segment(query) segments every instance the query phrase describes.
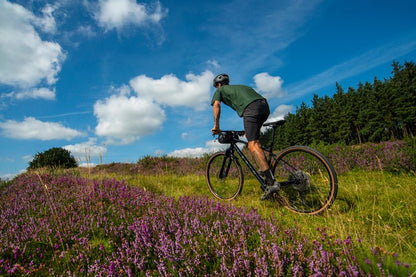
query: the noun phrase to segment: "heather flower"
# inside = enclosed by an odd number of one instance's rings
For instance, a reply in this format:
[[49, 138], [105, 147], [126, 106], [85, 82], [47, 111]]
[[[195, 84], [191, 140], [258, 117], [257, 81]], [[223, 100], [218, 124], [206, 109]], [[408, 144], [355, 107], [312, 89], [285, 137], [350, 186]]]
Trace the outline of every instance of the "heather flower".
[[[355, 276], [366, 274], [353, 254], [356, 241], [349, 239], [342, 241], [326, 234], [326, 228], [320, 229], [320, 238], [310, 241], [296, 228], [286, 228], [276, 218], [264, 219], [256, 212], [217, 202], [204, 197], [184, 197], [174, 198], [155, 194], [113, 179], [98, 181], [69, 176], [35, 175], [25, 174], [18, 177], [8, 186], [2, 189], [0, 196], [1, 216], [0, 275], [15, 274], [60, 275], [141, 276], [197, 276], [201, 275], [240, 276], [276, 276], [285, 275], [308, 276], [332, 275]], [[379, 263], [379, 273], [384, 273], [384, 263]]]

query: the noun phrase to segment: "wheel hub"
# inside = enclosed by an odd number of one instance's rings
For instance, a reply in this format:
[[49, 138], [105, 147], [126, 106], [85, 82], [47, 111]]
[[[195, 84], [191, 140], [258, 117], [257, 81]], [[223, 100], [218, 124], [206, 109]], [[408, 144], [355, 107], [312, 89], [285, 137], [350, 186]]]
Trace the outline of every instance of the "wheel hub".
[[290, 175], [289, 180], [290, 182], [291, 180], [294, 184], [293, 185], [294, 189], [300, 191], [304, 191], [308, 190], [311, 186], [311, 179], [309, 175], [305, 172], [300, 170]]

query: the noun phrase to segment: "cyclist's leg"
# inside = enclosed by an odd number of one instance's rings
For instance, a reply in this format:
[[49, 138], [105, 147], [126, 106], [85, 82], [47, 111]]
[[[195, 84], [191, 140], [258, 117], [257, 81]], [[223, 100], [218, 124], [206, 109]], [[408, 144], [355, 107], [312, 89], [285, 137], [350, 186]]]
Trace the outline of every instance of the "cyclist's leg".
[[261, 172], [265, 172], [270, 169], [266, 159], [264, 152], [261, 147], [260, 141], [258, 140], [250, 140], [252, 141], [248, 141], [248, 149], [253, 156]]
[[260, 130], [263, 124], [267, 119], [270, 113], [269, 107], [265, 99], [261, 99], [253, 102], [247, 106], [243, 113], [245, 134], [248, 141], [248, 149], [253, 156], [257, 164], [261, 171], [267, 171], [269, 168], [265, 155], [263, 151], [259, 140], [260, 136]]
[[260, 169], [260, 174], [265, 177], [268, 186], [265, 191], [265, 193], [261, 199], [264, 200], [268, 198], [272, 194], [280, 189], [280, 185], [276, 182], [272, 172], [269, 167], [266, 157], [262, 148], [259, 140], [260, 136], [260, 130], [263, 124], [267, 119], [270, 113], [268, 104], [266, 100], [262, 100], [251, 103], [245, 110], [243, 114], [244, 120], [244, 125], [247, 141], [248, 139], [248, 148], [250, 152], [253, 156], [256, 162]]

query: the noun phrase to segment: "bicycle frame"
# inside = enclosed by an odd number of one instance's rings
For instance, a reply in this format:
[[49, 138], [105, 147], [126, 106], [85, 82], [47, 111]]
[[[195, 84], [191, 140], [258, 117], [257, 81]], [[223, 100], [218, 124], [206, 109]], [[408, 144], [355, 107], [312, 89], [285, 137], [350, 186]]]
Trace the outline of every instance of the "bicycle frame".
[[[224, 152], [226, 152], [226, 156], [233, 158], [237, 158], [234, 153], [234, 151], [237, 152], [249, 169], [259, 182], [261, 185], [261, 189], [264, 191], [266, 189], [267, 185], [263, 179], [258, 172], [251, 163], [240, 148], [237, 145], [237, 143], [241, 143], [247, 146], [248, 143], [246, 141], [238, 140], [234, 140], [232, 141], [230, 147]], [[230, 164], [230, 162], [227, 166], [228, 169]], [[223, 163], [222, 168], [224, 168], [224, 164]]]
[[[237, 145], [237, 143], [241, 143], [247, 146], [249, 142], [234, 138], [231, 142], [230, 147], [226, 151], [226, 156], [229, 157], [236, 158], [234, 151], [238, 153], [238, 154], [242, 159], [261, 185], [261, 189], [264, 191], [266, 189], [267, 185], [261, 176], [248, 159], [243, 152]], [[272, 166], [271, 162], [273, 157], [277, 156], [272, 152], [275, 138], [276, 127], [280, 125], [285, 121], [281, 121], [277, 125], [273, 126], [272, 140], [270, 144], [266, 147], [261, 148], [268, 153], [266, 158], [267, 162], [270, 167]], [[224, 159], [220, 174], [220, 178], [224, 173], [225, 160]], [[227, 166], [225, 174], [227, 176], [230, 165], [230, 161]], [[222, 132], [227, 132], [226, 130]], [[263, 125], [266, 126], [268, 125]]]
[[[300, 145], [284, 148], [278, 153], [273, 153], [273, 149], [277, 127], [284, 125], [284, 120], [267, 123], [262, 125], [272, 127], [271, 143], [261, 147], [265, 155], [266, 161], [276, 178], [275, 181], [280, 184], [280, 190], [272, 195], [272, 199], [291, 210], [303, 214], [318, 214], [331, 206], [335, 199], [338, 189], [336, 173], [330, 161], [318, 151], [312, 148]], [[251, 158], [242, 147], [252, 144], [241, 139], [245, 132], [236, 130], [226, 131], [222, 130], [218, 135], [218, 143], [228, 144], [224, 151], [213, 154], [207, 163], [206, 176], [208, 187], [215, 197], [226, 200], [234, 200], [242, 191], [244, 180], [244, 174], [241, 163], [245, 163], [251, 172], [260, 184], [260, 188], [264, 191], [269, 187], [261, 171], [256, 170], [257, 161], [253, 164]]]

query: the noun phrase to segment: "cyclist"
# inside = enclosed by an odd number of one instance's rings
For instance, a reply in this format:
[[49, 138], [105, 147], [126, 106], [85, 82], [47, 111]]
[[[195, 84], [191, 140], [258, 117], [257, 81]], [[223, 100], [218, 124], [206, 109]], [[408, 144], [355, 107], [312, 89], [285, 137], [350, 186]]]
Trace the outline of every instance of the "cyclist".
[[216, 89], [212, 99], [211, 104], [213, 106], [214, 126], [211, 131], [213, 135], [221, 133], [220, 126], [221, 102], [222, 102], [236, 111], [238, 115], [244, 119], [244, 124], [245, 134], [248, 141], [248, 148], [260, 169], [260, 174], [266, 181], [267, 187], [261, 200], [267, 200], [272, 194], [280, 189], [280, 184], [276, 182], [272, 172], [270, 169], [263, 151], [259, 140], [260, 134], [260, 129], [269, 116], [270, 112], [267, 100], [257, 93], [253, 88], [243, 85], [229, 85], [229, 76], [226, 74], [218, 74], [213, 81], [213, 85]]

